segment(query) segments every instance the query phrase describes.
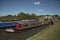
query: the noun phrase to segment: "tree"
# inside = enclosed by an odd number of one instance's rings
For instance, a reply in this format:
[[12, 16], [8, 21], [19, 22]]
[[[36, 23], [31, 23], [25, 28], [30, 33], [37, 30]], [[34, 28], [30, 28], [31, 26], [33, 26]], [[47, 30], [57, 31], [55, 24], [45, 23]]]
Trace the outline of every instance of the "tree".
[[56, 17], [58, 17], [58, 15], [53, 15]]
[[31, 19], [37, 19], [37, 18], [36, 14], [32, 13], [31, 15]]
[[30, 14], [28, 12], [26, 15], [26, 19], [31, 19], [30, 16]]
[[14, 15], [8, 15], [5, 17], [12, 17]]
[[21, 20], [24, 20], [26, 17], [25, 13], [21, 12], [16, 16]]

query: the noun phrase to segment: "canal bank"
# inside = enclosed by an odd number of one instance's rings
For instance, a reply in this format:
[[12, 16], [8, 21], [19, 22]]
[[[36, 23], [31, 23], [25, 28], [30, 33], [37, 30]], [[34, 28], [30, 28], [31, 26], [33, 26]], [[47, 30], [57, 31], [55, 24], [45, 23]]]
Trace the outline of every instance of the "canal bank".
[[33, 36], [25, 40], [60, 40], [60, 21], [59, 23], [60, 20], [55, 19], [57, 20], [55, 20], [55, 25], [49, 27], [40, 32]]

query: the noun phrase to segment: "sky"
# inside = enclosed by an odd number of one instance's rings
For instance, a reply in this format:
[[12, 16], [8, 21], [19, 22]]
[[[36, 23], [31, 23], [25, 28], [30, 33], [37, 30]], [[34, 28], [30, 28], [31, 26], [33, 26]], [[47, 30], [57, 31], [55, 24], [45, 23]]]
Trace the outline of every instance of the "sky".
[[60, 15], [60, 0], [0, 0], [0, 16], [11, 15], [16, 15], [21, 12], [28, 13], [30, 14], [35, 13], [37, 15], [56, 15], [54, 14]]

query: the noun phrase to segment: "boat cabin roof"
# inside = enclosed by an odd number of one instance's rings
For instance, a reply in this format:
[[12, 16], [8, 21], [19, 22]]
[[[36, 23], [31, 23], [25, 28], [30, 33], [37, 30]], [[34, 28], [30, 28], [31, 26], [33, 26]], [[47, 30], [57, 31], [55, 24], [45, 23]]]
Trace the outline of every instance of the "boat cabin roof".
[[28, 24], [37, 23], [39, 22], [31, 22], [21, 21], [17, 23], [22, 24]]

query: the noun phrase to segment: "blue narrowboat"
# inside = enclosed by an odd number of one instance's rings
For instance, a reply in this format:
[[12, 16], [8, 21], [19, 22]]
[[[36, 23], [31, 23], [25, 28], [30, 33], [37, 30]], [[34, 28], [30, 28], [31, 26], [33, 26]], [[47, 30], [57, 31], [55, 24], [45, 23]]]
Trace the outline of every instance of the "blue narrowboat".
[[0, 28], [7, 27], [16, 26], [17, 22], [18, 21], [12, 21], [10, 22], [0, 22]]
[[17, 26], [15, 25], [19, 22], [37, 22], [37, 20], [24, 20], [20, 21], [12, 21], [4, 22], [0, 22], [0, 28], [6, 27], [10, 27]]

